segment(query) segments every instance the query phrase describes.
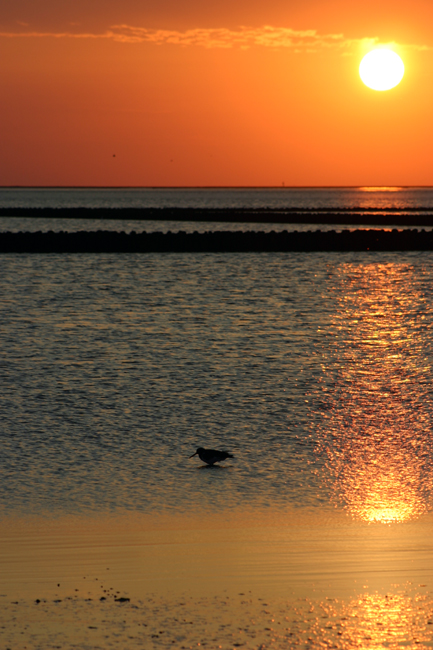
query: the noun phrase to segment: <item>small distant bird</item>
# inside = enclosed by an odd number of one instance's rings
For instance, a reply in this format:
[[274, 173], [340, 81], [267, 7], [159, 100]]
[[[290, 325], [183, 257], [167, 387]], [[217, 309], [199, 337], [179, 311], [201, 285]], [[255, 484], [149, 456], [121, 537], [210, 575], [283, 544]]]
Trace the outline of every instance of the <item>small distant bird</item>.
[[190, 458], [194, 457], [196, 454], [204, 462], [209, 465], [213, 465], [214, 463], [222, 461], [228, 458], [234, 458], [234, 456], [225, 451], [221, 451], [206, 449], [200, 447], [196, 451]]

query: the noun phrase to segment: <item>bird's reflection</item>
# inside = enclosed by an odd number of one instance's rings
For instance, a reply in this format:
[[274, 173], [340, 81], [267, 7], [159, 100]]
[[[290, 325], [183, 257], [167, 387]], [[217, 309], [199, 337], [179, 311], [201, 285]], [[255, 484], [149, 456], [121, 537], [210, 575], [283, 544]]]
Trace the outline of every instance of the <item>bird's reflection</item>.
[[329, 333], [333, 340], [331, 355], [324, 359], [320, 400], [327, 405], [322, 411], [318, 447], [334, 496], [354, 517], [370, 522], [404, 522], [419, 516], [428, 509], [431, 478], [431, 402], [428, 386], [432, 377], [429, 362], [431, 347], [425, 315], [425, 299], [419, 279], [407, 264], [342, 264], [338, 271], [341, 282], [336, 300], [338, 307], [333, 316]]

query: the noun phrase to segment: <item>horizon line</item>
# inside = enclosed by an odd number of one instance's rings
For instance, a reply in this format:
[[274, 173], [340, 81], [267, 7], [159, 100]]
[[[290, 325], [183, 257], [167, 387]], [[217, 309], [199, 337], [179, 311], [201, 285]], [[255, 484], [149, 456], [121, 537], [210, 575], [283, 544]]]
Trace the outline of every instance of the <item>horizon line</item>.
[[356, 189], [369, 188], [381, 190], [394, 189], [433, 189], [433, 185], [373, 185], [363, 184], [361, 185], [124, 185], [31, 185], [0, 185], [0, 190], [5, 189], [175, 189], [179, 190], [186, 189], [276, 189], [282, 190], [287, 189]]

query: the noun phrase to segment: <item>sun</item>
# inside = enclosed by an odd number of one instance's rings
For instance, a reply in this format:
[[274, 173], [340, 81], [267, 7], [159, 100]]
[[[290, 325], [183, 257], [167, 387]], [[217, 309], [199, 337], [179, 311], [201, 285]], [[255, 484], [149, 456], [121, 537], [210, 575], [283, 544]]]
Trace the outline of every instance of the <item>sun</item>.
[[371, 51], [365, 55], [360, 64], [359, 68], [359, 72], [361, 79], [366, 86], [377, 91], [384, 91], [392, 89], [399, 84], [403, 77], [404, 73], [404, 65], [400, 56], [390, 49], [380, 48]]

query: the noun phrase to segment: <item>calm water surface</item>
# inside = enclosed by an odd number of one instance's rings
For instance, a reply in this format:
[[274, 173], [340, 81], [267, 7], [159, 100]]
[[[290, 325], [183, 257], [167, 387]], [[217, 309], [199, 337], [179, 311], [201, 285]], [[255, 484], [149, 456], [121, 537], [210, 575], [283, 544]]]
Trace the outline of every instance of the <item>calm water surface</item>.
[[[433, 214], [433, 188], [372, 188], [359, 188], [128, 188], [0, 188], [0, 208], [80, 208], [236, 208], [285, 210], [290, 209], [309, 210], [313, 211], [318, 209], [337, 211], [350, 208], [362, 211], [368, 209], [379, 213], [385, 209], [392, 209], [398, 214]], [[27, 217], [6, 217], [0, 217], [0, 231], [71, 231], [84, 230], [89, 231], [106, 230], [132, 232], [172, 231], [201, 232], [221, 230], [264, 231], [297, 231], [366, 228], [361, 224], [340, 224], [336, 226], [332, 224], [240, 223], [152, 220], [79, 219]], [[394, 228], [388, 221], [387, 229]], [[400, 229], [410, 227], [394, 226]]]
[[287, 188], [0, 188], [0, 207], [45, 207], [64, 208], [69, 207], [140, 208], [168, 208], [173, 207], [192, 208], [243, 208], [258, 209], [262, 208], [281, 209], [294, 208], [314, 210], [314, 209], [373, 208], [379, 210], [389, 208], [400, 211], [421, 207], [433, 210], [433, 187], [395, 187]]
[[[187, 513], [235, 511], [308, 509], [319, 517], [337, 507], [355, 520], [393, 522], [413, 520], [432, 508], [432, 304], [432, 253], [263, 254], [37, 255], [1, 255], [1, 372], [0, 413], [2, 420], [0, 504], [3, 513], [63, 514], [125, 511]], [[236, 457], [222, 468], [200, 469], [201, 462], [187, 458], [200, 446], [229, 449]]]
[[[218, 222], [153, 220], [82, 219], [26, 217], [0, 217], [0, 232], [70, 232], [85, 231], [89, 232], [104, 231], [135, 233], [148, 232], [177, 232], [182, 231], [191, 233], [196, 232], [235, 231], [273, 232], [291, 231], [328, 231], [333, 230], [340, 231], [344, 230], [365, 229], [365, 224], [299, 224], [247, 222]], [[399, 230], [411, 228], [411, 226], [391, 225], [382, 226], [368, 226], [368, 228], [381, 228], [389, 231], [395, 228]], [[430, 230], [433, 228], [426, 225], [425, 230]]]

